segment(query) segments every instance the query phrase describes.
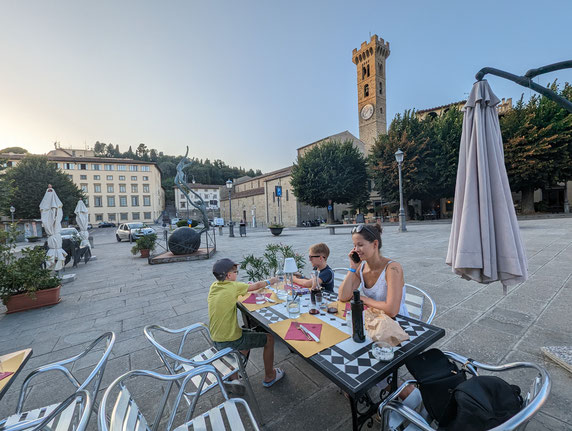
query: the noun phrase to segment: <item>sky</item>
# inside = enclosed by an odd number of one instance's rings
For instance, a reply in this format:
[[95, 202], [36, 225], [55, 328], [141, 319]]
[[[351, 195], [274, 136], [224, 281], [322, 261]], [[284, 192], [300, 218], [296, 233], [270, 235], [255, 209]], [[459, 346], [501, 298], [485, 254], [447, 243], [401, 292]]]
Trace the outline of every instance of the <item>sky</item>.
[[[192, 1], [99, 0], [95, 2], [72, 0], [0, 0], [0, 147], [21, 146], [34, 153], [47, 153], [57, 140], [63, 148], [90, 148], [97, 141], [119, 145], [122, 152], [141, 143], [170, 155], [183, 155], [188, 144], [190, 157], [224, 160], [228, 165], [271, 171], [294, 163], [297, 148], [347, 129], [359, 138], [358, 125], [356, 67], [352, 62], [352, 50], [375, 34], [389, 42], [391, 53], [386, 64], [387, 123], [406, 109], [424, 109], [463, 100], [471, 90], [476, 72], [487, 65], [520, 75], [533, 68], [572, 58], [571, 1], [478, 1], [445, 0], [400, 2], [383, 0], [371, 1], [226, 0]], [[498, 98], [528, 99], [534, 92], [512, 82], [488, 74], [489, 83]], [[544, 85], [558, 78], [559, 82], [572, 81], [572, 70], [549, 73], [534, 80]]]

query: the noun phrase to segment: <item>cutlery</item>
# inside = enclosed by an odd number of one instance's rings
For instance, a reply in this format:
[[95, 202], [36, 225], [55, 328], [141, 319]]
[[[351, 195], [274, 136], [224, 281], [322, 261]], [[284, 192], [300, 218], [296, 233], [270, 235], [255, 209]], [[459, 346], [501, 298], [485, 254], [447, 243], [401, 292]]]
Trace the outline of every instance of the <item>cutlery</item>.
[[293, 322], [295, 323], [295, 327], [303, 333], [309, 341], [313, 341], [313, 340], [310, 336], [298, 322]]
[[305, 334], [313, 339], [313, 341], [319, 342], [320, 340], [318, 337], [306, 328], [304, 326], [300, 325], [300, 328]]
[[276, 301], [270, 298], [265, 297], [265, 299], [267, 302], [276, 303]]

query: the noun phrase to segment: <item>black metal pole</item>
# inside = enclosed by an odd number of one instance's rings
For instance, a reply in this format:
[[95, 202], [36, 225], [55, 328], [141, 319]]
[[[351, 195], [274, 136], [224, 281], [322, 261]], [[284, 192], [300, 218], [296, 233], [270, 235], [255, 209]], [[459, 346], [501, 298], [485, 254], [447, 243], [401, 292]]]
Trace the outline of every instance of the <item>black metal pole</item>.
[[232, 220], [232, 214], [231, 195], [231, 189], [229, 189], [229, 214], [230, 212], [229, 219], [229, 237], [234, 237], [233, 223]]

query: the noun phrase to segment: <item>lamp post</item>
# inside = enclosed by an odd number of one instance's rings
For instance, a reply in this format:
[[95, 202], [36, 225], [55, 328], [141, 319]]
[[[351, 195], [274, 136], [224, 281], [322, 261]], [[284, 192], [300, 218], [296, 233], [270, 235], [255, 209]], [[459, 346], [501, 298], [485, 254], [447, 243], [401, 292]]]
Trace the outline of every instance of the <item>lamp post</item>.
[[228, 190], [229, 202], [229, 237], [234, 237], [233, 225], [232, 218], [232, 210], [231, 197], [231, 193], [233, 185], [232, 179], [228, 179], [226, 182], [226, 186]]
[[404, 155], [403, 151], [399, 150], [395, 153], [395, 157], [398, 164], [399, 178], [399, 190], [400, 202], [399, 221], [399, 225], [398, 232], [405, 232], [407, 231], [406, 227], [404, 206], [403, 205], [403, 197], [402, 180], [402, 176], [401, 165], [403, 161]]
[[10, 210], [9, 208], [11, 215], [11, 222], [13, 225], [14, 221], [15, 206], [14, 208], [14, 206], [10, 206]]

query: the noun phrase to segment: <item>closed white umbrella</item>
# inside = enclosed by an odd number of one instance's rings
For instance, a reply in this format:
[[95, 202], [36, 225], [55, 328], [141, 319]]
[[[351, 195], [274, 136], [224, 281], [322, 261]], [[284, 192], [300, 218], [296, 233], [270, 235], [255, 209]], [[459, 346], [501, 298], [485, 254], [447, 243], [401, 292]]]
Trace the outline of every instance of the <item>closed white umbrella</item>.
[[526, 280], [528, 276], [527, 262], [514, 207], [504, 161], [504, 153], [500, 128], [496, 106], [500, 101], [493, 93], [487, 81], [483, 80], [475, 83], [465, 106], [455, 193], [455, 201], [452, 224], [446, 263], [452, 266], [453, 272], [465, 278], [482, 283], [489, 283], [501, 280], [505, 294], [507, 287]]
[[62, 248], [61, 229], [61, 221], [63, 216], [62, 203], [53, 189], [50, 184], [40, 204], [41, 218], [43, 226], [48, 236], [47, 244], [49, 248], [47, 252], [47, 258], [46, 262], [48, 267], [57, 271], [63, 268], [67, 254]]
[[74, 211], [76, 215], [76, 221], [79, 228], [79, 235], [81, 239], [80, 248], [87, 247], [91, 248], [89, 240], [88, 225], [88, 210], [84, 202], [80, 199], [78, 202]]

